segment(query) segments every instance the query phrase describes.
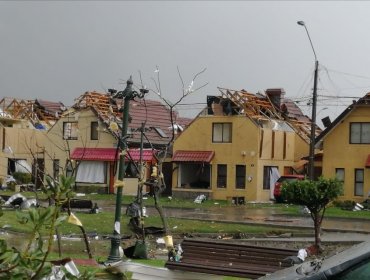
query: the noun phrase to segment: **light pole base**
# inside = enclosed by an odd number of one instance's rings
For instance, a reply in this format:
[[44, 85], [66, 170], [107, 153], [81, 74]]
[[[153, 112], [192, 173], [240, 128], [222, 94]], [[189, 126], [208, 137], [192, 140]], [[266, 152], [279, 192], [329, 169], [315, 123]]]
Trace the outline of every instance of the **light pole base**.
[[112, 263], [120, 261], [123, 259], [123, 256], [121, 256], [120, 250], [121, 236], [118, 234], [114, 234], [111, 238], [111, 246], [110, 253], [106, 262], [107, 263]]

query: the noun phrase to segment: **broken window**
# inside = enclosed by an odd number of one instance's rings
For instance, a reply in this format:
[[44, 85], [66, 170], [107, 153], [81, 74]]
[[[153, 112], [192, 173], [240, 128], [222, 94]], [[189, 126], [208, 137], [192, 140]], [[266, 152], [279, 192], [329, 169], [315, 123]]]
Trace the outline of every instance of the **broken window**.
[[217, 187], [220, 188], [226, 188], [227, 186], [227, 165], [225, 164], [218, 164], [217, 167]]
[[68, 140], [77, 140], [78, 138], [78, 123], [76, 122], [63, 122], [63, 139]]
[[236, 165], [235, 182], [235, 187], [238, 189], [244, 189], [246, 186], [246, 166], [244, 165]]
[[212, 138], [212, 142], [217, 143], [231, 143], [232, 141], [232, 124], [230, 123], [213, 123]]
[[16, 172], [19, 173], [28, 173], [32, 174], [32, 169], [28, 163], [25, 159], [10, 159], [9, 157], [8, 162], [8, 175], [11, 175]]
[[98, 126], [99, 126], [97, 121], [93, 121], [95, 122], [91, 122], [91, 128], [90, 126], [91, 132], [91, 134], [90, 139], [93, 140], [98, 140]]

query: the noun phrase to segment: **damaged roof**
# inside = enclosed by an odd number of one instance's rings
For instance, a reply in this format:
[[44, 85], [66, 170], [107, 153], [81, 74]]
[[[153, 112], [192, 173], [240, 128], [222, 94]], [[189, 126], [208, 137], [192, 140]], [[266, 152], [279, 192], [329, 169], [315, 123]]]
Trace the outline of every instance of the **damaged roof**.
[[57, 120], [65, 109], [65, 106], [60, 102], [54, 102], [42, 100], [26, 100], [8, 97], [5, 97], [0, 100], [0, 106], [1, 116], [9, 119], [20, 120], [27, 120], [31, 122], [37, 129], [40, 124], [45, 128], [49, 128]]
[[[303, 114], [300, 108], [290, 99], [284, 97], [285, 93], [284, 89], [279, 88], [267, 89], [264, 94], [260, 93], [255, 94], [248, 92], [245, 90], [233, 90], [222, 88], [218, 88], [222, 95], [219, 101], [223, 108], [223, 114], [229, 115], [236, 114], [243, 114], [250, 118], [255, 124], [261, 126], [262, 121], [269, 121], [274, 120], [280, 123], [285, 122], [289, 123], [296, 133], [302, 137], [306, 142], [310, 141], [311, 122], [310, 118]], [[317, 136], [321, 133], [321, 129], [316, 125], [315, 132]], [[206, 103], [210, 103], [208, 99]]]
[[[141, 141], [140, 130], [142, 123], [145, 123], [145, 133], [146, 137], [143, 142], [147, 143], [149, 142], [154, 146], [158, 145], [162, 146], [168, 144], [172, 137], [172, 126], [170, 118], [170, 109], [159, 101], [140, 99], [139, 100], [130, 100], [128, 134], [132, 135], [128, 138], [128, 142], [132, 145], [137, 146]], [[120, 131], [114, 131], [110, 128], [110, 124], [114, 122], [118, 124], [120, 128], [122, 124], [122, 119], [123, 99], [114, 99], [110, 94], [95, 92], [93, 92], [86, 92], [75, 100], [75, 103], [72, 107], [73, 110], [77, 110], [81, 109], [90, 108], [95, 112], [100, 120], [105, 124], [107, 128], [116, 138], [119, 137]], [[177, 128], [176, 133], [181, 131], [178, 127], [185, 128], [191, 120], [186, 118], [179, 118], [177, 113], [173, 111], [173, 119], [175, 128]], [[149, 147], [149, 144], [144, 145]]]

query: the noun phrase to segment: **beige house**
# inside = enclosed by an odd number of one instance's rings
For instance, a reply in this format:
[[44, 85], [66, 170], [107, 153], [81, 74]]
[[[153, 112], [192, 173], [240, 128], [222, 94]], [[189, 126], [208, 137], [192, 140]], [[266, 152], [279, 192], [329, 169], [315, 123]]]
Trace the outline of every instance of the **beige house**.
[[283, 98], [284, 93], [283, 89], [273, 89], [267, 90], [265, 95], [259, 94], [252, 94], [245, 91], [236, 91], [220, 88], [221, 96], [209, 96], [207, 100], [208, 108], [193, 121], [189, 126], [175, 141], [174, 148], [173, 162], [175, 163], [173, 181], [173, 196], [195, 197], [199, 194], [204, 194], [213, 199], [230, 200], [237, 204], [246, 201], [268, 201], [273, 198], [273, 187], [275, 182], [281, 174], [289, 174], [303, 172], [301, 158], [308, 154], [309, 144], [310, 121], [292, 101]]
[[[46, 170], [50, 174], [66, 173], [76, 175], [76, 190], [84, 192], [114, 193], [114, 181], [118, 174], [118, 159], [121, 151], [117, 149], [121, 133], [122, 115], [122, 100], [115, 100], [108, 94], [93, 92], [86, 92], [77, 99], [75, 104], [67, 111], [61, 117], [58, 121], [47, 133], [48, 140], [45, 146], [48, 157], [46, 161]], [[147, 100], [131, 100], [129, 110], [130, 120], [128, 130], [128, 153], [126, 157], [128, 165], [125, 175], [125, 194], [136, 195], [138, 183], [136, 166], [139, 160], [139, 150], [141, 137], [140, 126], [144, 123], [145, 129], [143, 161], [145, 165], [146, 177], [150, 176], [150, 169], [157, 161], [154, 155], [157, 151], [163, 149], [171, 138], [172, 132], [169, 111], [164, 105], [157, 101]]]
[[0, 177], [3, 182], [10, 176], [16, 173], [30, 173], [32, 178], [32, 184], [38, 188], [43, 184], [45, 151], [44, 147], [47, 129], [57, 120], [58, 116], [63, 110], [64, 105], [59, 102], [52, 102], [37, 100], [24, 100], [5, 97], [0, 100], [0, 141], [1, 145], [0, 170]]

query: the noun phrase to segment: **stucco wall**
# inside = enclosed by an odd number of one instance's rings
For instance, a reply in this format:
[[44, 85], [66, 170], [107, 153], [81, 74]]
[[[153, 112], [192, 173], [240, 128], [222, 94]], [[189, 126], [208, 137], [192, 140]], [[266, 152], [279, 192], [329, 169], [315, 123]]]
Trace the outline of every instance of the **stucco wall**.
[[[324, 138], [323, 143], [324, 156], [323, 159], [323, 176], [329, 178], [335, 177], [335, 168], [345, 168], [344, 195], [340, 198], [343, 200], [352, 200], [360, 202], [367, 198], [368, 194], [370, 191], [370, 169], [365, 168], [365, 163], [367, 158], [370, 153], [370, 144], [350, 144], [350, 122], [370, 122], [370, 112], [369, 107], [359, 107], [355, 109], [344, 119]], [[355, 180], [354, 171], [356, 169], [364, 169], [364, 196], [354, 196], [354, 184]]]

